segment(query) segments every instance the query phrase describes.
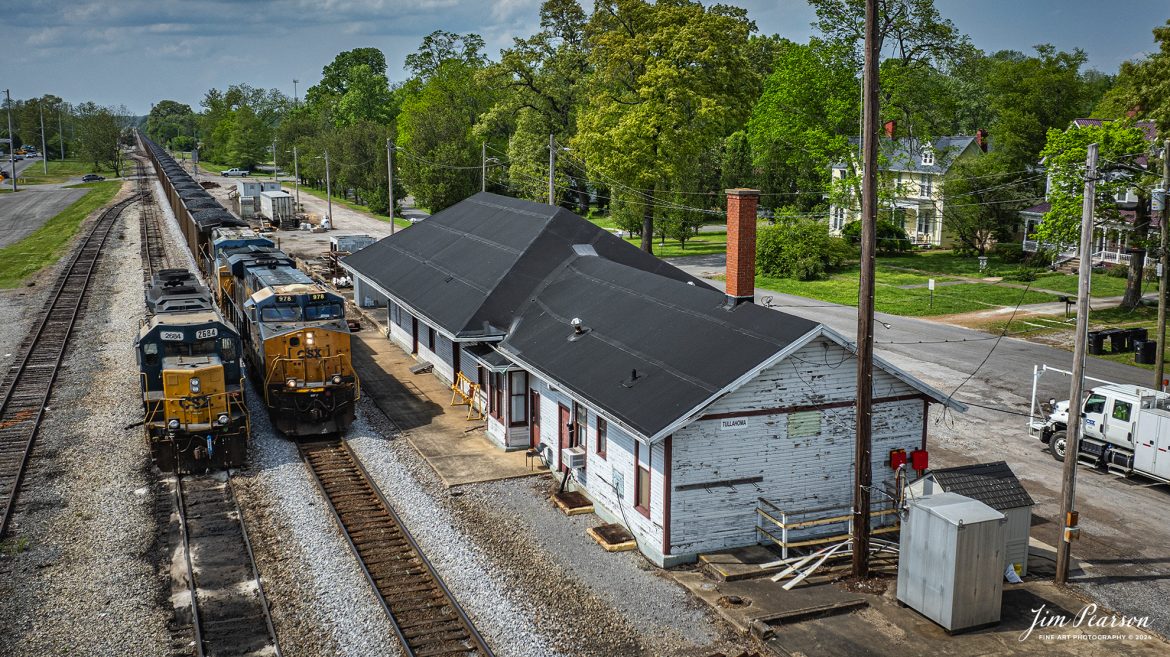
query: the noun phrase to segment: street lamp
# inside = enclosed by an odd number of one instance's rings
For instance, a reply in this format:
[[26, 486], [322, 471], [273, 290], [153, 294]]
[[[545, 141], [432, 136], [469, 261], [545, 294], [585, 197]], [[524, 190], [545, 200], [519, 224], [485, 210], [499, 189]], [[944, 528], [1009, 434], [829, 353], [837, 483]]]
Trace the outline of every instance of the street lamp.
[[[331, 193], [330, 170], [328, 152], [325, 148], [323, 157], [326, 169], [327, 199], [327, 213], [326, 220], [328, 223], [327, 229], [333, 229]], [[322, 159], [320, 156], [314, 159]]]

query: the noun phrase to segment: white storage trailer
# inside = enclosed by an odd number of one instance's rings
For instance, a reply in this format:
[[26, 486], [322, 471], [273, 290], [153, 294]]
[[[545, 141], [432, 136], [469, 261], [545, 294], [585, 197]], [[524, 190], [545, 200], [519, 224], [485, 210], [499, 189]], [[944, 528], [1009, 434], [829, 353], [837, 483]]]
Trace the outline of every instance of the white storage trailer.
[[260, 214], [269, 219], [282, 224], [293, 219], [294, 212], [292, 196], [285, 191], [262, 191], [260, 195]]
[[951, 632], [995, 624], [1000, 621], [1005, 566], [1006, 520], [1004, 515], [981, 502], [953, 493], [940, 493], [910, 500], [906, 519], [901, 528], [897, 591], [897, 599]]

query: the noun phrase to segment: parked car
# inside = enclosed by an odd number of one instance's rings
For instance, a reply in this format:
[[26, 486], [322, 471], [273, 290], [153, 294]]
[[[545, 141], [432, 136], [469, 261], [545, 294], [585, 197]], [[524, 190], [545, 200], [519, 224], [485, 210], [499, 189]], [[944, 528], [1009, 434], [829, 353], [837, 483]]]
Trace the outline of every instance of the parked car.
[[232, 168], [227, 170], [221, 171], [221, 175], [226, 176], [240, 176], [245, 177], [249, 175], [251, 171], [247, 170], [238, 168]]
[[93, 182], [104, 181], [105, 179], [104, 177], [97, 174], [87, 174], [82, 177], [82, 182]]

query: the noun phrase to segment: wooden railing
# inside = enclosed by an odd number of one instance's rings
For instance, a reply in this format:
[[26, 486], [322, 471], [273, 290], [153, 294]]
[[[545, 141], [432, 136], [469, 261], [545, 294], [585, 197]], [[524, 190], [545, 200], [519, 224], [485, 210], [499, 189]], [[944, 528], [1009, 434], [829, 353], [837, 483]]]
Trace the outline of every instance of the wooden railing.
[[484, 415], [479, 394], [480, 385], [469, 380], [462, 372], [457, 372], [455, 382], [450, 385], [453, 393], [450, 406], [468, 405], [467, 420], [473, 420], [483, 419]]

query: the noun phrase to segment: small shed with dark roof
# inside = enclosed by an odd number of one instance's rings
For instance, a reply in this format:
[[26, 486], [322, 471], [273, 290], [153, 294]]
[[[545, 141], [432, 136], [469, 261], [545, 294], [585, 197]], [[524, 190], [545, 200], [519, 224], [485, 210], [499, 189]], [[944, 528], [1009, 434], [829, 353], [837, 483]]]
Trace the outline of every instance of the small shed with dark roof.
[[913, 495], [929, 495], [939, 492], [956, 493], [979, 501], [1005, 514], [1008, 522], [1006, 562], [1014, 565], [1021, 576], [1027, 574], [1028, 547], [1032, 510], [1034, 502], [1017, 477], [1005, 461], [986, 463], [932, 470], [910, 486]]

